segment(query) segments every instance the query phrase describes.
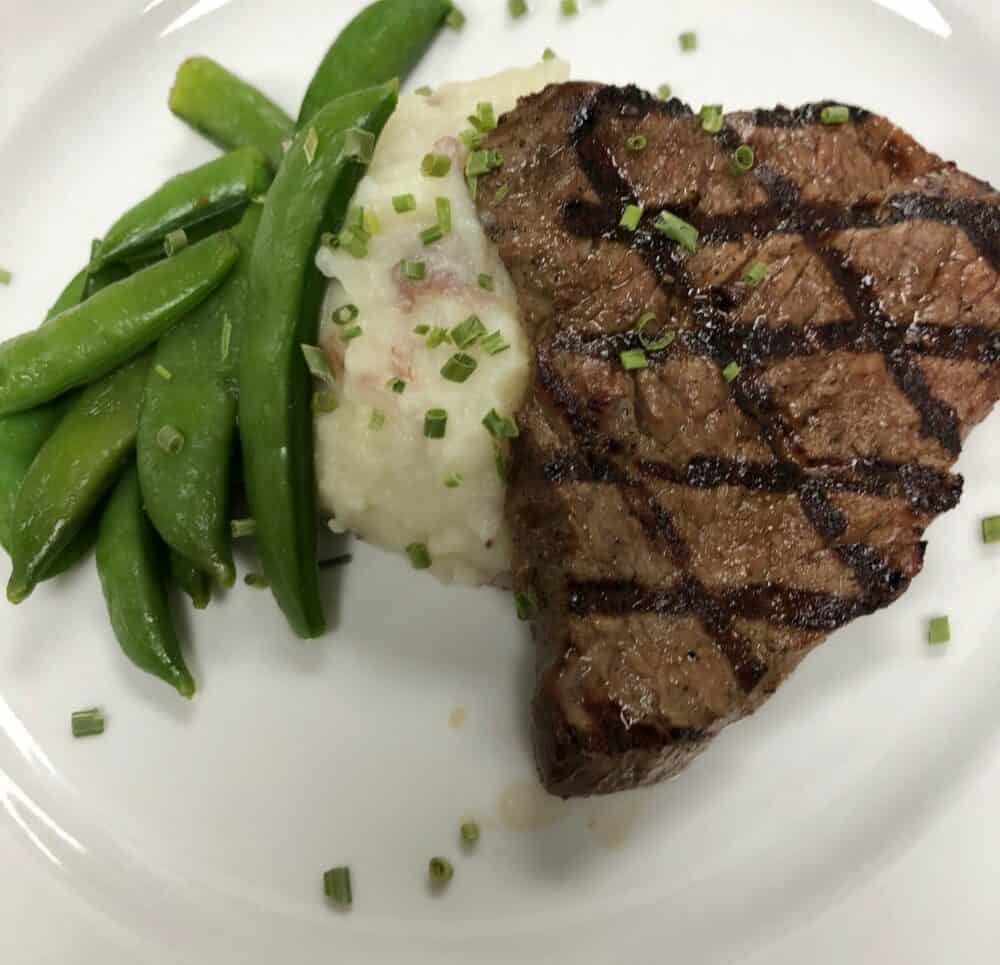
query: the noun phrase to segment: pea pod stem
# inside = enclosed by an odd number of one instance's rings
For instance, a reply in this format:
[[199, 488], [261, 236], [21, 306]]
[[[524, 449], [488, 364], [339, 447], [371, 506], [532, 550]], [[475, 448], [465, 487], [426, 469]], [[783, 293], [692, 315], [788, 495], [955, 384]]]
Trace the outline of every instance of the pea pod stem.
[[195, 684], [182, 655], [168, 601], [166, 550], [143, 512], [138, 476], [134, 465], [129, 465], [121, 475], [102, 515], [96, 553], [98, 570], [114, 633], [122, 650], [136, 666], [173, 686], [182, 696], [190, 698], [195, 694]]
[[273, 169], [277, 170], [283, 157], [284, 143], [294, 136], [294, 122], [284, 111], [259, 90], [207, 57], [190, 57], [179, 66], [168, 100], [170, 110], [201, 134], [220, 147], [231, 150], [247, 146], [256, 147], [267, 157]]
[[209, 577], [192, 563], [176, 552], [171, 550], [169, 554], [170, 568], [170, 574], [173, 581], [190, 599], [195, 609], [203, 610], [207, 608], [211, 601], [211, 583]]
[[174, 177], [148, 197], [125, 213], [108, 229], [90, 266], [93, 272], [111, 263], [128, 259], [155, 249], [158, 255], [168, 234], [179, 229], [187, 230], [243, 208], [255, 197], [266, 191], [271, 179], [270, 164], [262, 152], [254, 147], [244, 147]]
[[[340, 230], [348, 206], [365, 167], [345, 151], [346, 132], [358, 127], [377, 137], [396, 106], [397, 86], [394, 82], [340, 98], [323, 108], [294, 140], [268, 194], [251, 256], [249, 308], [240, 365], [239, 417], [248, 497], [256, 520], [258, 550], [273, 593], [295, 632], [305, 638], [320, 636], [325, 630], [316, 556], [316, 505], [311, 424], [311, 380], [300, 346], [315, 343], [325, 282], [313, 260], [323, 232]], [[307, 152], [304, 146], [307, 136], [316, 150]]]
[[157, 341], [172, 325], [201, 302], [221, 283], [239, 257], [239, 247], [226, 232], [212, 237], [103, 290], [75, 308], [68, 309], [38, 329], [0, 344], [0, 415], [26, 410], [104, 376]]
[[[232, 233], [242, 252], [238, 265], [218, 290], [162, 338], [155, 351], [154, 367], [147, 384], [141, 413], [137, 446], [139, 475], [147, 513], [163, 539], [175, 551], [227, 588], [235, 582], [230, 525], [231, 466], [236, 425], [237, 365], [248, 301], [250, 250], [264, 209], [256, 204], [247, 209], [242, 220]], [[164, 426], [173, 426], [184, 436], [185, 444], [179, 453], [165, 452], [156, 439]], [[169, 372], [169, 380], [156, 373]]]
[[11, 539], [12, 573], [7, 590], [8, 600], [17, 604], [28, 597], [56, 559], [84, 527], [100, 501], [114, 483], [134, 448], [140, 402], [152, 357], [148, 353], [89, 387], [75, 400], [33, 460], [25, 476], [15, 501]]
[[299, 114], [297, 125], [300, 130], [329, 102], [358, 90], [383, 84], [395, 78], [402, 79], [410, 72], [430, 45], [452, 8], [451, 0], [379, 0], [364, 8], [338, 35], [320, 63], [307, 90]]

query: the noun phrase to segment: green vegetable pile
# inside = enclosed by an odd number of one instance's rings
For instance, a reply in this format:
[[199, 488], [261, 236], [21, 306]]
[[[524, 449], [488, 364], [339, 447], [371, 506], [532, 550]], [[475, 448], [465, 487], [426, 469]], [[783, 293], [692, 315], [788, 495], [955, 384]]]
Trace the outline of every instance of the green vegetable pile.
[[[327, 628], [319, 591], [311, 414], [311, 376], [300, 346], [315, 343], [324, 282], [313, 261], [322, 236], [341, 232], [351, 198], [397, 100], [398, 86], [454, 11], [450, 0], [380, 0], [363, 10], [336, 38], [308, 86], [297, 124], [267, 97], [208, 58], [193, 58], [181, 64], [169, 100], [170, 110], [229, 153], [172, 179], [125, 213], [92, 245], [88, 263], [64, 289], [40, 328], [0, 344], [0, 542], [14, 562], [6, 596], [15, 604], [27, 599], [39, 583], [69, 569], [95, 546], [97, 565], [114, 633], [128, 658], [190, 698], [196, 687], [183, 658], [167, 595], [172, 581], [200, 608], [209, 604], [213, 584], [229, 588], [236, 582], [231, 540], [250, 528], [255, 532], [264, 576], [296, 635], [312, 639]], [[254, 520], [232, 520], [233, 491], [243, 484]]]

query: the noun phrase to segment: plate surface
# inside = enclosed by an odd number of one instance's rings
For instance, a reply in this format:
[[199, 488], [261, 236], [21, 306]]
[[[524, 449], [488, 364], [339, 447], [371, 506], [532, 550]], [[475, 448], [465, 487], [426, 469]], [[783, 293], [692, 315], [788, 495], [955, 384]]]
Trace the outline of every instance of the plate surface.
[[[354, 564], [326, 576], [337, 629], [313, 645], [293, 641], [268, 596], [242, 587], [188, 622], [200, 695], [190, 707], [130, 667], [116, 650], [92, 565], [45, 587], [25, 606], [0, 610], [0, 959], [11, 962], [82, 961], [201, 963], [311, 962], [332, 954], [349, 963], [432, 962], [733, 962], [759, 954], [842, 901], [863, 903], [854, 960], [892, 961], [900, 920], [878, 918], [871, 882], [891, 876], [914, 844], [934, 849], [905, 887], [925, 895], [935, 863], [954, 878], [975, 849], [950, 849], [938, 829], [972, 812], [965, 780], [976, 770], [981, 793], [996, 797], [1000, 772], [994, 744], [1000, 723], [999, 556], [978, 541], [979, 518], [1000, 511], [999, 415], [974, 434], [959, 466], [968, 481], [962, 506], [932, 526], [926, 570], [898, 605], [849, 627], [817, 651], [755, 718], [725, 732], [709, 752], [669, 785], [601, 801], [551, 805], [528, 813], [546, 828], [511, 829], [510, 804], [535, 799], [527, 720], [532, 661], [529, 643], [501, 593], [443, 588], [382, 553], [356, 545]], [[15, 271], [14, 285], [0, 289], [2, 338], [33, 326], [114, 215], [169, 176], [214, 152], [169, 115], [164, 103], [176, 64], [189, 53], [208, 53], [260, 85], [293, 111], [314, 64], [360, 0], [152, 0], [107, 0], [99, 6], [9, 1], [0, 42], [0, 265]], [[512, 25], [500, 0], [465, 0], [466, 31], [442, 36], [410, 84], [469, 78], [535, 59], [549, 45], [573, 62], [574, 76], [673, 88], [684, 99], [736, 107], [836, 97], [886, 112], [931, 149], [1000, 184], [994, 138], [1000, 20], [988, 3], [848, 0], [842, 3], [582, 0], [580, 16], [563, 21], [554, 0], [535, 0], [533, 15]], [[354, 867], [356, 907], [346, 916], [326, 907], [319, 886], [322, 869], [345, 862]], [[70, 711], [95, 704], [106, 708], [110, 725], [101, 739], [74, 742], [67, 731]], [[426, 861], [433, 854], [451, 855], [458, 873], [446, 895], [426, 889]], [[954, 642], [932, 651], [924, 642], [927, 617], [950, 613]], [[983, 929], [954, 929], [953, 961], [977, 961]], [[907, 922], [909, 961], [922, 961], [937, 923]], [[462, 855], [456, 829], [467, 813], [484, 824], [476, 855]], [[968, 886], [995, 891], [1000, 872], [979, 862]], [[675, 37], [690, 27], [702, 38], [696, 55], [680, 55]], [[937, 910], [963, 907], [945, 895]]]

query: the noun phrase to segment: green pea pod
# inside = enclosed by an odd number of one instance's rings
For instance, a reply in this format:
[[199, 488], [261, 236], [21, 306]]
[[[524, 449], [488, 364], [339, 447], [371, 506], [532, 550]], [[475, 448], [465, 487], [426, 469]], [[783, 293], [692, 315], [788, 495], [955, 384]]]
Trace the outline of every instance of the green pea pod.
[[189, 596], [194, 607], [199, 610], [206, 609], [211, 601], [211, 583], [208, 575], [198, 569], [190, 562], [176, 552], [170, 551], [170, 571], [173, 581], [183, 592]]
[[143, 512], [137, 473], [134, 466], [128, 466], [121, 475], [102, 515], [96, 553], [98, 570], [113, 629], [123, 651], [136, 666], [168, 683], [188, 699], [195, 694], [195, 685], [183, 657], [170, 610], [167, 592], [167, 552]]
[[[355, 127], [377, 138], [397, 102], [397, 86], [394, 82], [336, 100], [319, 112], [291, 146], [269, 192], [251, 256], [249, 307], [240, 365], [239, 417], [248, 497], [257, 523], [256, 536], [262, 564], [275, 596], [296, 633], [307, 638], [324, 633], [325, 623], [320, 597], [316, 553], [316, 510], [311, 415], [311, 379], [301, 352], [301, 344], [315, 342], [326, 283], [313, 261], [323, 232], [340, 230], [353, 193], [366, 168], [344, 145], [358, 140]], [[316, 152], [304, 150], [307, 137]]]
[[84, 267], [71, 280], [63, 290], [47, 314], [45, 321], [47, 322], [64, 311], [81, 303], [84, 299], [84, 293], [88, 277], [88, 267]]
[[[264, 208], [253, 204], [232, 233], [244, 254], [222, 287], [164, 337], [158, 345], [141, 412], [137, 447], [139, 475], [147, 513], [168, 546], [226, 587], [235, 582], [230, 533], [231, 469], [236, 422], [237, 362], [247, 308], [250, 251]], [[176, 428], [186, 441], [179, 453], [166, 452], [156, 441], [164, 425]]]
[[89, 387], [79, 396], [45, 442], [27, 471], [15, 501], [11, 539], [13, 570], [7, 589], [8, 600], [17, 604], [28, 597], [56, 559], [91, 517], [98, 503], [114, 483], [134, 446], [140, 404], [152, 357], [148, 353]]
[[168, 102], [171, 111], [218, 146], [229, 150], [252, 145], [265, 153], [275, 171], [279, 167], [284, 153], [283, 144], [294, 135], [294, 122], [285, 112], [260, 91], [207, 57], [191, 57], [183, 62], [178, 69]]
[[150, 196], [128, 211], [108, 230], [90, 267], [94, 270], [161, 246], [168, 233], [180, 229], [191, 229], [200, 224], [244, 207], [253, 199], [266, 191], [271, 179], [270, 165], [263, 153], [255, 147], [245, 147], [172, 178]]
[[[73, 396], [64, 396], [45, 405], [26, 411], [0, 417], [0, 545], [10, 552], [14, 508], [21, 485], [35, 457], [70, 407], [73, 400]], [[78, 304], [84, 299], [88, 280], [97, 289], [108, 283], [113, 276], [111, 272], [101, 272], [98, 278], [91, 280], [85, 267], [71, 281], [64, 289], [46, 317], [46, 323], [61, 312]], [[90, 551], [96, 537], [96, 527], [88, 523], [49, 567], [42, 577], [46, 579], [57, 576], [71, 567]]]
[[49, 324], [0, 344], [0, 415], [32, 408], [79, 386], [97, 380], [152, 344], [185, 314], [203, 301], [222, 281], [239, 256], [239, 247], [227, 233], [212, 237], [103, 290], [85, 302], [56, 316]]
[[298, 128], [302, 129], [320, 109], [333, 100], [358, 90], [383, 84], [395, 78], [402, 79], [411, 71], [427, 49], [452, 8], [451, 0], [379, 0], [365, 8], [341, 31], [327, 52], [316, 71], [304, 97], [298, 120]]

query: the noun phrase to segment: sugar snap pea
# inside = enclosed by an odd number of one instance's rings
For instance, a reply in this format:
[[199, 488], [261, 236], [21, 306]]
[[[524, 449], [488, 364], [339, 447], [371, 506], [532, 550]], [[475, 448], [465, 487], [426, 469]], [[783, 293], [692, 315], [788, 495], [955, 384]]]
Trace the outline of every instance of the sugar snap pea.
[[71, 405], [30, 465], [15, 501], [10, 549], [14, 567], [7, 589], [8, 600], [16, 604], [27, 598], [55, 560], [86, 523], [102, 497], [114, 483], [134, 446], [140, 404], [152, 357], [147, 353], [86, 389]]
[[0, 344], [0, 415], [27, 409], [51, 400], [71, 389], [95, 381], [153, 343], [180, 318], [206, 298], [220, 284], [239, 256], [239, 247], [226, 232], [213, 236], [103, 290], [78, 306], [65, 311], [40, 328]]
[[261, 92], [209, 58], [200, 56], [186, 59], [178, 69], [168, 102], [171, 111], [218, 146], [229, 150], [245, 146], [256, 146], [266, 155], [275, 171], [280, 165], [284, 151], [283, 144], [294, 135], [294, 122], [284, 111]]
[[[230, 527], [231, 466], [236, 423], [237, 362], [247, 308], [250, 252], [263, 209], [255, 204], [247, 209], [241, 222], [231, 233], [244, 253], [225, 283], [193, 312], [165, 335], [157, 347], [141, 410], [137, 447], [139, 474], [146, 510], [158, 532], [171, 548], [225, 587], [235, 583]], [[164, 426], [171, 426], [185, 438], [179, 452], [166, 451], [157, 439]]]
[[[257, 523], [256, 535], [262, 564], [275, 596], [295, 632], [305, 638], [319, 636], [326, 628], [319, 592], [316, 552], [316, 509], [310, 405], [311, 383], [300, 345], [315, 342], [325, 281], [313, 262], [323, 232], [339, 230], [374, 143], [397, 102], [397, 86], [394, 82], [334, 100], [313, 117], [308, 128], [295, 138], [269, 192], [251, 256], [249, 307], [240, 364], [239, 417], [248, 497]], [[352, 146], [367, 138], [368, 152], [360, 159]], [[306, 140], [315, 150], [305, 151]]]
[[263, 153], [255, 147], [244, 147], [172, 178], [151, 195], [121, 216], [105, 235], [90, 266], [91, 270], [160, 248], [168, 233], [180, 229], [192, 229], [199, 224], [242, 209], [254, 198], [266, 191], [271, 179], [270, 165]]
[[[10, 553], [15, 503], [23, 481], [35, 457], [69, 408], [70, 399], [61, 399], [36, 409], [0, 418], [0, 545]], [[86, 526], [54, 560], [41, 577], [46, 579], [56, 576], [68, 569], [86, 554], [92, 546], [95, 534], [92, 526]]]
[[358, 90], [386, 83], [394, 78], [403, 79], [412, 70], [434, 38], [452, 8], [451, 0], [378, 0], [361, 11], [337, 36], [318, 67], [304, 97], [298, 120], [298, 128], [302, 129], [321, 108], [332, 100]]
[[98, 570], [113, 629], [122, 650], [136, 666], [173, 686], [182, 696], [190, 698], [195, 694], [195, 684], [183, 658], [169, 606], [166, 583], [167, 569], [166, 550], [143, 511], [137, 472], [133, 464], [124, 470], [102, 514], [96, 553]]
[[207, 574], [198, 569], [189, 561], [174, 551], [170, 551], [170, 574], [174, 583], [191, 599], [192, 603], [197, 610], [206, 609], [211, 601], [211, 581]]
[[[71, 406], [74, 396], [67, 395], [37, 408], [0, 417], [0, 546], [10, 552], [14, 508], [21, 485], [35, 457]], [[47, 315], [46, 321], [83, 301], [87, 284], [98, 290], [112, 280], [117, 273], [116, 268], [99, 272], [97, 279], [89, 279], [87, 268], [82, 269], [66, 286]], [[89, 552], [96, 537], [96, 526], [90, 521], [52, 562], [41, 578], [51, 578], [67, 570]]]

